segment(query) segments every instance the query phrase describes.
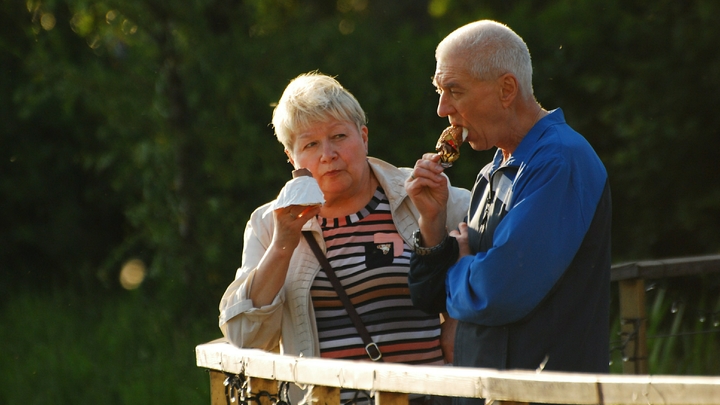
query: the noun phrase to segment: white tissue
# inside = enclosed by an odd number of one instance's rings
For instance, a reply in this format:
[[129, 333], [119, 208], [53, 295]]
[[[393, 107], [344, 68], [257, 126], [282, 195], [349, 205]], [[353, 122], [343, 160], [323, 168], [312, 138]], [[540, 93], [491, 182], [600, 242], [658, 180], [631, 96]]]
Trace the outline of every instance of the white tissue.
[[325, 204], [324, 196], [316, 180], [310, 176], [301, 176], [288, 181], [280, 192], [276, 200], [271, 205], [270, 209], [265, 214], [274, 210], [292, 205], [299, 205], [303, 206], [320, 205]]

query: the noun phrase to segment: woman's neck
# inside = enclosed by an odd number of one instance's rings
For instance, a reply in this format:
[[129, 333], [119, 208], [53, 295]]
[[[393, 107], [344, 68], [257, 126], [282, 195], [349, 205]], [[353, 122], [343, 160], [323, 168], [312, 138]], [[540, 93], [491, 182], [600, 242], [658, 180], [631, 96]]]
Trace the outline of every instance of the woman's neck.
[[327, 199], [321, 208], [319, 215], [324, 218], [338, 218], [353, 214], [358, 212], [366, 206], [373, 196], [379, 184], [368, 164], [367, 174], [363, 176], [362, 185], [358, 187], [357, 192], [347, 196], [343, 196], [332, 199]]

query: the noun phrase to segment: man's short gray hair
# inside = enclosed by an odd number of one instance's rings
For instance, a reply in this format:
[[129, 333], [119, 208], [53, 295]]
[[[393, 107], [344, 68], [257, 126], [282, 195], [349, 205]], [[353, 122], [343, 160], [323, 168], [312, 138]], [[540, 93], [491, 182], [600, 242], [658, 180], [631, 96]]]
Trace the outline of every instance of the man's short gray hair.
[[357, 99], [333, 77], [314, 71], [300, 75], [291, 81], [285, 89], [278, 104], [273, 111], [272, 122], [277, 139], [284, 145], [286, 149], [291, 150], [296, 135], [314, 124], [334, 119], [356, 124], [359, 131], [367, 122], [366, 116]]
[[490, 20], [480, 20], [463, 26], [455, 30], [441, 41], [436, 50], [436, 59], [441, 52], [451, 51], [456, 55], [464, 55], [474, 76], [480, 80], [493, 80], [506, 73], [511, 73], [516, 76], [519, 83], [520, 95], [525, 98], [533, 97], [532, 78], [532, 64], [529, 50], [524, 40], [506, 25]]

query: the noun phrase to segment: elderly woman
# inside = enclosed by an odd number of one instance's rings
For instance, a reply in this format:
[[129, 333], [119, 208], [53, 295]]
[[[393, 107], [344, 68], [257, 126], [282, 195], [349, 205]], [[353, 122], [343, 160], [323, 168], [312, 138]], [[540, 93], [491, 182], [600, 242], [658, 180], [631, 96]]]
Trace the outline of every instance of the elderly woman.
[[[395, 167], [379, 159], [368, 157], [368, 131], [365, 114], [357, 100], [332, 77], [314, 72], [298, 76], [287, 87], [273, 113], [273, 124], [277, 138], [283, 144], [290, 163], [297, 169], [306, 167], [317, 181], [324, 195], [325, 204], [313, 207], [296, 206], [274, 209], [272, 202], [261, 206], [252, 214], [245, 231], [242, 265], [221, 300], [219, 323], [223, 334], [235, 345], [246, 348], [258, 348], [297, 356], [365, 360], [370, 358], [362, 339], [313, 252], [301, 232], [311, 230], [381, 354], [383, 361], [441, 366], [452, 353], [443, 353], [441, 342], [441, 319], [436, 315], [429, 315], [412, 306], [407, 281], [410, 256], [414, 247], [412, 233], [419, 228], [417, 210], [407, 196], [403, 183], [411, 174], [411, 169]], [[452, 187], [448, 184], [447, 225], [453, 230], [463, 219], [469, 205], [469, 191]]]

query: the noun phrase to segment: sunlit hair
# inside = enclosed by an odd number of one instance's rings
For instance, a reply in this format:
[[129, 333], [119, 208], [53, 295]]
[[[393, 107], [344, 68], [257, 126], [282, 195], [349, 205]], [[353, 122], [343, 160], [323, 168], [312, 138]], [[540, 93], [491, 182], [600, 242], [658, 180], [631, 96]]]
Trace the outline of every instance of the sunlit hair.
[[365, 113], [356, 98], [334, 78], [318, 72], [314, 71], [300, 75], [291, 81], [284, 91], [273, 113], [272, 123], [276, 137], [290, 151], [296, 135], [314, 124], [331, 120], [345, 121], [356, 124], [359, 132], [367, 122]]
[[530, 53], [524, 40], [507, 26], [491, 20], [481, 20], [462, 26], [454, 31], [441, 41], [436, 50], [436, 58], [442, 53], [451, 51], [453, 55], [465, 55], [472, 74], [479, 80], [492, 80], [506, 73], [511, 73], [518, 79], [520, 95], [525, 98], [533, 98], [532, 75], [532, 65]]

